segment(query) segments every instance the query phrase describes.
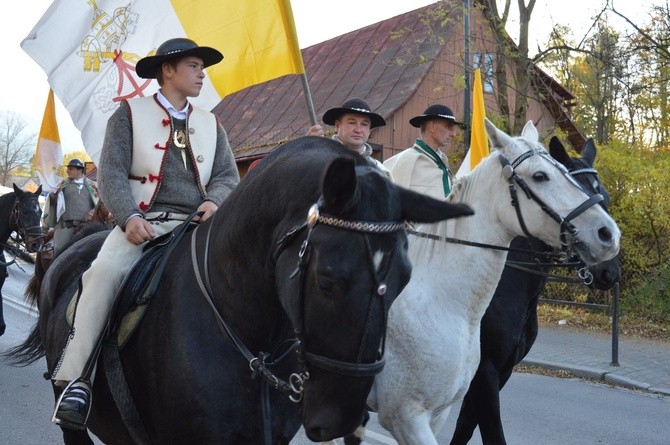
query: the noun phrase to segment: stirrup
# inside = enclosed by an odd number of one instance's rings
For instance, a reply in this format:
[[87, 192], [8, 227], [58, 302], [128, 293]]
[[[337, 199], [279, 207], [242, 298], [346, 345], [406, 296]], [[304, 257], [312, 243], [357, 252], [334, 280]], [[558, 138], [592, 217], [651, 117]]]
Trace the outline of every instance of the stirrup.
[[[90, 382], [82, 378], [77, 378], [69, 383], [63, 390], [57, 401], [52, 417], [51, 421], [61, 426], [78, 430], [85, 430], [88, 419], [91, 411], [92, 403], [92, 386]], [[83, 422], [74, 421], [72, 420], [59, 417], [59, 412], [62, 403], [67, 396], [71, 396], [69, 392], [75, 385], [79, 387], [86, 393], [87, 397], [82, 397], [87, 403], [83, 404], [86, 409], [86, 413], [83, 417]]]

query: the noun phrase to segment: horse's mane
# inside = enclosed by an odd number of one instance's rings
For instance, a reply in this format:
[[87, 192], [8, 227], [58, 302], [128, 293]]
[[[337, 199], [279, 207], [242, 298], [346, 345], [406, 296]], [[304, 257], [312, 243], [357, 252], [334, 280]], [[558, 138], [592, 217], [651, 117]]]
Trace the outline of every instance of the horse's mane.
[[[324, 171], [329, 162], [339, 157], [345, 157], [355, 160], [357, 164], [365, 164], [365, 160], [336, 141], [321, 137], [304, 137], [289, 142], [276, 149], [245, 176], [225, 201], [217, 213], [225, 215], [227, 227], [233, 229], [243, 222], [253, 221], [276, 225], [278, 221], [267, 221], [268, 215], [287, 215], [304, 206], [306, 202], [314, 203], [319, 196], [321, 181]], [[250, 211], [253, 215], [250, 219], [248, 215]], [[278, 207], [284, 211], [277, 211]]]
[[12, 191], [1, 196], [0, 197], [0, 204], [4, 204], [9, 201], [14, 200], [16, 197], [16, 193]]
[[[491, 161], [491, 154], [481, 160], [474, 170], [460, 177], [455, 179], [452, 183], [451, 191], [446, 199], [450, 203], [467, 203], [473, 207], [478, 203], [468, 199], [472, 187], [478, 180], [478, 176], [483, 175], [485, 176], [489, 174], [484, 172]], [[430, 237], [411, 235], [410, 249], [414, 252], [426, 255], [430, 258], [435, 254], [440, 245], [444, 241], [436, 241]], [[448, 227], [453, 226], [458, 220], [447, 220], [436, 223], [426, 224], [420, 224], [415, 226], [415, 230], [418, 232], [443, 238], [449, 236], [448, 231]], [[472, 224], [473, 217], [469, 217], [467, 221], [463, 221], [462, 223]]]

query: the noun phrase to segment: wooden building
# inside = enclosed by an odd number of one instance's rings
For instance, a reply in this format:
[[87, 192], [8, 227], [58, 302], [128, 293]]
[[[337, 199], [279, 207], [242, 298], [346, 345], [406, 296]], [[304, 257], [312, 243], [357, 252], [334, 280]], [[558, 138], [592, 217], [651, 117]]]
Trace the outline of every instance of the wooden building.
[[[374, 110], [385, 118], [387, 125], [373, 130], [369, 141], [375, 149], [375, 157], [383, 160], [412, 145], [419, 132], [407, 123], [411, 117], [421, 114], [429, 104], [440, 103], [448, 105], [459, 120], [463, 119], [465, 95], [464, 71], [467, 64], [472, 69], [478, 66], [482, 67], [487, 113], [496, 114], [495, 86], [492, 78], [495, 42], [492, 26], [478, 6], [471, 9], [471, 63], [465, 64], [462, 2], [455, 1], [453, 8], [443, 1], [356, 30], [302, 50], [302, 54], [318, 120], [327, 109], [339, 106], [347, 99], [357, 97], [364, 99]], [[228, 134], [241, 174], [245, 173], [250, 163], [262, 157], [282, 143], [304, 135], [310, 126], [300, 76], [291, 75], [251, 87], [228, 96], [213, 110], [220, 118]], [[539, 68], [533, 67], [531, 75], [533, 90], [528, 92], [529, 104], [527, 116], [534, 121], [543, 136], [551, 134], [560, 126], [574, 145], [581, 147], [583, 139], [569, 118], [569, 109], [574, 97]], [[435, 12], [444, 7], [452, 8], [445, 16]], [[513, 104], [515, 90], [508, 86], [510, 100]]]

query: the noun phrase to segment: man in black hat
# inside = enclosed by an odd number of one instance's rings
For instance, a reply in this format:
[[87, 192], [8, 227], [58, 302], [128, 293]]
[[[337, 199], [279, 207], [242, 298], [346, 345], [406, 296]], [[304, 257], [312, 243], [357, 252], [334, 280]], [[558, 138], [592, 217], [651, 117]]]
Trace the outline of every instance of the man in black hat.
[[[386, 125], [385, 121], [382, 116], [376, 113], [372, 112], [370, 107], [364, 100], [357, 98], [353, 98], [344, 102], [341, 107], [332, 108], [326, 111], [323, 116], [323, 122], [329, 125], [335, 126], [336, 132], [331, 138], [343, 144], [348, 148], [357, 152], [363, 156], [371, 163], [388, 175], [388, 172], [382, 163], [371, 157], [373, 151], [371, 146], [367, 143], [372, 129]], [[308, 131], [307, 135], [312, 136], [324, 136], [323, 128], [318, 124], [311, 127]]]
[[196, 211], [204, 212], [199, 221], [208, 220], [239, 181], [239, 175], [226, 133], [214, 114], [190, 105], [188, 98], [198, 96], [205, 80], [205, 67], [218, 63], [224, 58], [216, 49], [200, 46], [187, 38], [174, 38], [160, 45], [155, 55], [141, 59], [136, 66], [136, 72], [141, 78], [157, 78], [160, 90], [152, 96], [123, 101], [108, 121], [99, 167], [100, 195], [118, 224], [106, 239], [96, 259], [82, 277], [82, 289], [70, 338], [52, 376], [55, 386], [65, 387], [56, 407], [52, 420], [63, 426], [84, 430], [91, 404], [91, 390], [94, 367], [86, 368], [86, 361], [98, 350], [97, 342], [109, 316], [116, 291], [131, 266], [141, 254], [144, 244], [153, 238], [170, 232]]
[[449, 169], [448, 159], [444, 151], [448, 148], [453, 137], [457, 126], [464, 125], [457, 121], [451, 109], [444, 105], [436, 104], [428, 107], [423, 114], [412, 118], [409, 122], [413, 127], [420, 128], [421, 137], [417, 138], [413, 146], [390, 158], [383, 163], [389, 169], [395, 183], [406, 188], [443, 200], [450, 192], [451, 188], [452, 173]]
[[60, 182], [55, 191], [49, 194], [45, 207], [43, 218], [44, 225], [54, 232], [53, 241], [53, 256], [57, 256], [65, 245], [69, 242], [75, 232], [79, 230], [91, 219], [95, 205], [98, 203], [98, 191], [95, 182], [85, 177], [85, 167], [80, 159], [72, 158], [67, 165], [67, 178]]

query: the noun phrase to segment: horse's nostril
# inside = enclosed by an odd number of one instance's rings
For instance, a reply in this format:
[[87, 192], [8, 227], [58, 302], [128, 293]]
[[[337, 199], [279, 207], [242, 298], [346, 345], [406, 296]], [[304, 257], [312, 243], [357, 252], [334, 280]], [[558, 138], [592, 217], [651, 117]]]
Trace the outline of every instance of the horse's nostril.
[[612, 232], [607, 227], [603, 227], [598, 230], [598, 235], [601, 241], [606, 242], [611, 242], [613, 237], [612, 236]]

